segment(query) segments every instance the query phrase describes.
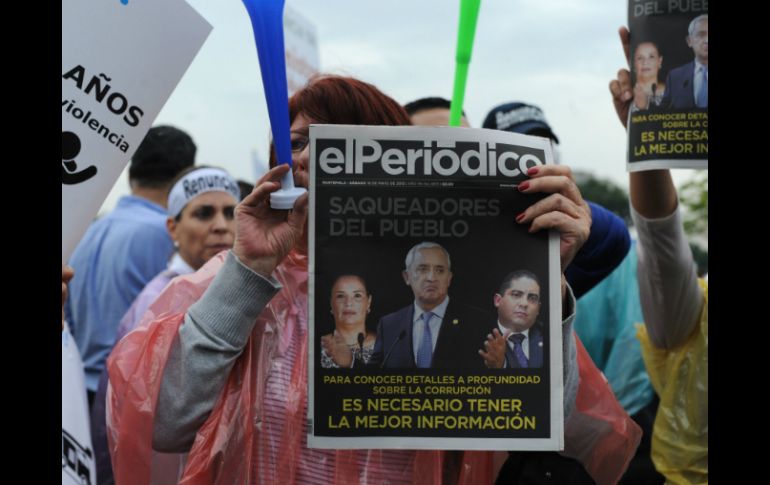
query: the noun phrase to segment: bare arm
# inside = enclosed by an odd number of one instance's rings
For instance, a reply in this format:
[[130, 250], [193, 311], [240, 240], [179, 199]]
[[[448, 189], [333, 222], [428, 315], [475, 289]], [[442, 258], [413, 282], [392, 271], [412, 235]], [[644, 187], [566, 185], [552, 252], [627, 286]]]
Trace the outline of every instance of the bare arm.
[[634, 171], [629, 174], [631, 206], [638, 214], [647, 219], [657, 219], [667, 217], [674, 213], [678, 205], [677, 193], [669, 170]]
[[67, 265], [62, 265], [62, 316], [61, 327], [62, 331], [64, 330], [65, 312], [65, 305], [67, 298], [68, 291], [67, 286], [68, 283], [74, 275], [74, 271], [73, 268]]

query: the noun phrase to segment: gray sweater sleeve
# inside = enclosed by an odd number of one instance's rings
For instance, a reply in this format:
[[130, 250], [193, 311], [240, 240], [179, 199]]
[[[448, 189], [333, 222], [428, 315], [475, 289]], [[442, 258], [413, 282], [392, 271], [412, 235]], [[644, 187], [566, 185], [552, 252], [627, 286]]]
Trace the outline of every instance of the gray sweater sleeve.
[[649, 336], [653, 344], [661, 348], [673, 348], [685, 342], [696, 326], [703, 303], [703, 294], [697, 282], [696, 266], [683, 229], [679, 207], [671, 215], [658, 219], [646, 219], [631, 207], [631, 213], [638, 232], [638, 268], [637, 273], [642, 311]]
[[564, 416], [565, 422], [574, 409], [577, 391], [579, 383], [579, 371], [577, 361], [575, 337], [573, 333], [573, 324], [575, 317], [576, 303], [573, 291], [569, 285], [567, 285], [567, 304], [562, 313], [568, 315], [563, 321], [562, 325], [563, 341], [563, 371], [564, 387], [563, 391], [564, 409]]
[[230, 250], [224, 264], [202, 297], [190, 307], [168, 357], [159, 394], [154, 423], [153, 449], [163, 452], [187, 452], [191, 447], [197, 431], [207, 419], [223, 388], [233, 364], [244, 348], [259, 314], [281, 287], [275, 279], [267, 280], [243, 265]]

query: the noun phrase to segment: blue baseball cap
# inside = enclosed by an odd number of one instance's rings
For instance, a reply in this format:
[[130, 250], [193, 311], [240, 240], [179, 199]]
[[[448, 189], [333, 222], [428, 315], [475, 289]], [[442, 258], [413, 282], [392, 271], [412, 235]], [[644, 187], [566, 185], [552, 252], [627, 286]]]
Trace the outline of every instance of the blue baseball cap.
[[544, 136], [552, 139], [559, 144], [559, 140], [547, 122], [542, 110], [539, 107], [520, 102], [512, 102], [497, 106], [488, 113], [483, 122], [482, 127], [525, 134]]

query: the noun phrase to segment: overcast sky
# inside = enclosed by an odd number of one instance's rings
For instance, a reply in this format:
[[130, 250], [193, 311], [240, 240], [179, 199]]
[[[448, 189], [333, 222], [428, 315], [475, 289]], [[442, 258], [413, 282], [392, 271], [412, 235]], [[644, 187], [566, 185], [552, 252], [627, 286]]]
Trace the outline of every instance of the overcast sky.
[[[590, 171], [626, 187], [625, 154], [625, 133], [614, 113], [608, 91], [608, 82], [625, 63], [616, 30], [626, 23], [626, 2], [621, 0], [483, 0], [481, 6], [466, 91], [464, 108], [473, 127], [479, 127], [490, 108], [509, 101], [524, 101], [540, 106], [560, 141], [563, 162], [574, 169]], [[374, 84], [402, 104], [429, 95], [451, 98], [460, 0], [285, 0], [288, 5], [316, 26], [322, 72], [350, 75]], [[189, 132], [198, 146], [197, 163], [223, 166], [235, 176], [253, 182], [265, 168], [253, 164], [253, 152], [263, 161], [267, 158], [269, 125], [252, 28], [241, 0], [187, 0], [214, 27], [210, 35], [156, 120], [156, 124], [172, 124]], [[129, 192], [125, 170], [99, 212], [112, 209], [120, 196]], [[674, 171], [677, 184], [691, 176], [689, 171]]]

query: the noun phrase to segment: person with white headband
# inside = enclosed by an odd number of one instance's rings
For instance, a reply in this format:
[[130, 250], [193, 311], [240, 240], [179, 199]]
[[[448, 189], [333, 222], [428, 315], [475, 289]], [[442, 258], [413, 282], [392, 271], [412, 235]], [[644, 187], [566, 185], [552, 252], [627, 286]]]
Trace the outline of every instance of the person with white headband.
[[[160, 273], [145, 286], [121, 320], [118, 328], [116, 342], [139, 325], [141, 321], [152, 321], [155, 317], [151, 305], [170, 281], [177, 276], [192, 273], [197, 270], [214, 255], [232, 248], [235, 232], [234, 209], [240, 199], [240, 191], [237, 181], [223, 169], [198, 165], [182, 171], [171, 184], [167, 202], [167, 229], [174, 243], [175, 251], [166, 269]], [[106, 368], [100, 378], [91, 419], [92, 438], [97, 458], [97, 475], [101, 483], [105, 483], [102, 479], [112, 475], [109, 453], [107, 447], [105, 401], [108, 378]], [[174, 476], [180, 472], [178, 454], [161, 458], [164, 464], [163, 469]]]

